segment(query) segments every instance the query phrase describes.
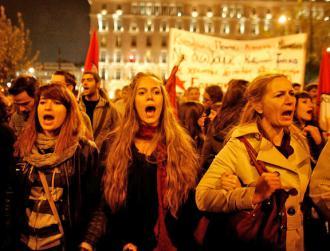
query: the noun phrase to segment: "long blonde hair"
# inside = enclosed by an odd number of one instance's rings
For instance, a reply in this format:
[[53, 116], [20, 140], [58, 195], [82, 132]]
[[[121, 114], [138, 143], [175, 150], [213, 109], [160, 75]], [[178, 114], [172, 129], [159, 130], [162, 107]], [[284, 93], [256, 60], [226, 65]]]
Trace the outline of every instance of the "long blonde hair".
[[[167, 184], [167, 190], [164, 197], [164, 202], [168, 207], [173, 215], [175, 215], [183, 202], [185, 202], [190, 191], [195, 188], [199, 172], [199, 168], [196, 151], [193, 146], [193, 143], [191, 139], [177, 121], [172, 109], [164, 86], [160, 85], [163, 96], [163, 106], [157, 131], [152, 141], [158, 143], [160, 139], [164, 142], [167, 155], [167, 164], [166, 168], [167, 174], [166, 180]], [[134, 142], [135, 136], [140, 127], [138, 114], [134, 103], [137, 90], [137, 84], [138, 80], [144, 77], [149, 77], [157, 79], [161, 84], [162, 82], [159, 78], [152, 74], [138, 73], [132, 81], [124, 115], [121, 125], [117, 129], [110, 147], [105, 173], [103, 180], [105, 198], [110, 207], [114, 212], [121, 208], [125, 202], [127, 194], [127, 190], [128, 170], [132, 163], [132, 154], [131, 147]]]

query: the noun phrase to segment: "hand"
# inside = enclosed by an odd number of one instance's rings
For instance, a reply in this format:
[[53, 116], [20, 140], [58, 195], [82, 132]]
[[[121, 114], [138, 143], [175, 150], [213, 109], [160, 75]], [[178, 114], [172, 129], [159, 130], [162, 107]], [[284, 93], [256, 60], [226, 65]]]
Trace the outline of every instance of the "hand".
[[316, 144], [318, 145], [322, 143], [322, 137], [318, 128], [314, 126], [310, 125], [306, 125], [308, 126], [304, 127], [303, 131], [306, 136], [307, 132], [310, 134]]
[[136, 246], [134, 245], [135, 244], [130, 243], [126, 244], [123, 248], [123, 251], [137, 251], [138, 250]]
[[272, 194], [276, 190], [281, 188], [281, 184], [280, 177], [278, 172], [273, 172], [275, 173], [263, 173], [258, 179], [256, 183], [256, 187], [254, 195], [252, 201], [253, 204], [257, 204], [269, 198]]
[[237, 188], [241, 187], [241, 184], [237, 176], [233, 174], [231, 174], [225, 173], [221, 175], [220, 180], [220, 188], [228, 191], [235, 190], [233, 189]]

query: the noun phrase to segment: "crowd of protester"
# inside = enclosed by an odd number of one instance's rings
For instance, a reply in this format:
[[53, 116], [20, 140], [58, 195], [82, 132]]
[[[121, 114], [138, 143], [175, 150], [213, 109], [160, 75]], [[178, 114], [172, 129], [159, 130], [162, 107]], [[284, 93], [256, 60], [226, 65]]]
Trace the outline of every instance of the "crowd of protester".
[[[329, 222], [330, 218], [330, 146], [327, 142], [327, 135], [319, 127], [317, 121], [317, 84], [306, 85], [305, 90], [299, 83], [291, 83], [285, 75], [273, 74], [259, 76], [250, 82], [242, 79], [232, 79], [227, 85], [226, 92], [218, 85], [206, 86], [201, 98], [201, 90], [195, 86], [188, 88], [182, 97], [178, 97], [178, 112], [173, 110], [163, 79], [150, 73], [139, 73], [110, 100], [107, 93], [101, 86], [101, 79], [95, 71], [85, 71], [78, 85], [75, 75], [65, 71], [55, 71], [49, 83], [42, 83], [34, 77], [22, 75], [13, 80], [7, 94], [0, 93], [0, 158], [1, 168], [0, 215], [1, 229], [0, 250], [78, 250], [82, 251], [103, 250], [125, 251], [264, 250], [308, 251], [329, 250], [330, 246]], [[248, 241], [239, 238], [232, 231], [230, 216], [238, 212], [250, 212], [260, 205], [266, 205], [279, 190], [285, 194], [285, 224], [281, 230], [284, 241], [277, 246], [267, 246], [263, 239]], [[262, 174], [258, 173], [250, 151], [255, 153], [255, 160], [264, 164], [266, 169]]]

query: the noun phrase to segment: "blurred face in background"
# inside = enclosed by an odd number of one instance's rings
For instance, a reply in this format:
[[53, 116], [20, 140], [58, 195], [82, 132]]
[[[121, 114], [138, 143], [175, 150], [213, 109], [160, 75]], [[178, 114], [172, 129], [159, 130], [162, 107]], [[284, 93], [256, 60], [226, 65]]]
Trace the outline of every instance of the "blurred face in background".
[[188, 101], [195, 101], [199, 102], [200, 96], [200, 92], [198, 88], [193, 88], [189, 90], [188, 89], [187, 97]]
[[296, 109], [296, 116], [298, 120], [304, 122], [311, 121], [313, 117], [314, 107], [311, 99], [307, 97], [305, 98], [300, 98], [297, 100]]
[[82, 95], [86, 96], [88, 98], [94, 98], [98, 95], [98, 91], [100, 87], [100, 83], [97, 83], [92, 74], [87, 74], [89, 73], [85, 74], [84, 74], [81, 81], [83, 87], [83, 91]]
[[27, 120], [31, 111], [33, 110], [34, 106], [34, 98], [29, 96], [27, 92], [25, 91], [22, 92], [16, 95], [12, 95], [14, 105], [16, 109], [19, 114], [23, 115], [25, 121], [26, 120]]
[[53, 74], [51, 78], [51, 83], [57, 83], [65, 85], [72, 93], [74, 89], [74, 86], [72, 84], [66, 83], [65, 76], [57, 74]]

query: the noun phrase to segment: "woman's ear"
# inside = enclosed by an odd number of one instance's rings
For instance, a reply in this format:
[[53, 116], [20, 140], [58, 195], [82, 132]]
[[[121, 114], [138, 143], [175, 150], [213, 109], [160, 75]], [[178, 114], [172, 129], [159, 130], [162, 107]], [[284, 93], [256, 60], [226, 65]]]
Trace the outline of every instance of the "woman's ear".
[[253, 102], [252, 105], [255, 111], [260, 115], [263, 113], [263, 106], [261, 102]]

